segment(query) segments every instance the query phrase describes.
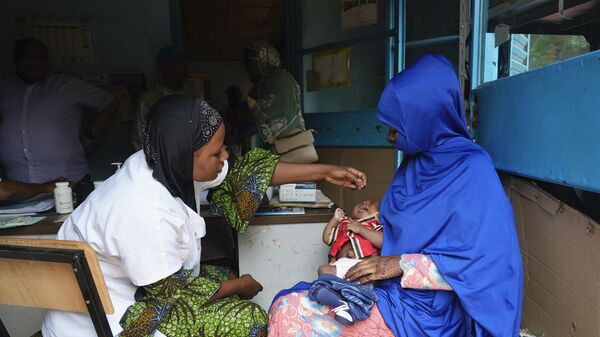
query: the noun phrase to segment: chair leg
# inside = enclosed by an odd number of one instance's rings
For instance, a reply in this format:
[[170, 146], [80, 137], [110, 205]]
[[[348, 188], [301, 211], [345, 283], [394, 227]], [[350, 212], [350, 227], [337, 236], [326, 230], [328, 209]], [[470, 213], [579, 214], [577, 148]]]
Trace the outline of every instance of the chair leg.
[[10, 334], [9, 336], [8, 332], [1, 319], [0, 320], [0, 337], [10, 337]]

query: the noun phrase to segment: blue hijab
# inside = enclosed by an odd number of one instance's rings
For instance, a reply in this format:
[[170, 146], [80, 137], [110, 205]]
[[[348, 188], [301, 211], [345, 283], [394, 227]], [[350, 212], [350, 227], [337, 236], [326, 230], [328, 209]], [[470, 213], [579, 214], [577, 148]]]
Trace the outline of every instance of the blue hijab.
[[424, 57], [392, 79], [383, 92], [378, 105], [378, 118], [400, 132], [395, 148], [404, 152], [405, 157], [381, 203], [380, 220], [384, 227], [383, 256], [417, 253], [430, 255], [440, 272], [455, 291], [412, 290], [402, 288], [398, 278], [382, 281], [376, 289], [379, 300], [378, 306], [387, 324], [398, 337], [421, 336], [479, 336], [514, 337], [519, 335], [522, 295], [522, 265], [519, 246], [514, 223], [513, 212], [488, 154], [470, 139], [466, 127], [459, 84], [452, 65], [445, 57], [428, 55]]

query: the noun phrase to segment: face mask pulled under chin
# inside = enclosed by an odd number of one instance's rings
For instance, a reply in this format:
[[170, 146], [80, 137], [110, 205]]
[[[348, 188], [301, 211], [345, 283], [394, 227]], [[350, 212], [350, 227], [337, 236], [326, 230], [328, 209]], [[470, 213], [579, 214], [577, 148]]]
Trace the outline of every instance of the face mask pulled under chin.
[[215, 179], [211, 181], [201, 182], [194, 181], [194, 186], [196, 193], [196, 194], [202, 191], [205, 191], [209, 189], [217, 186], [221, 184], [224, 180], [228, 172], [228, 162], [224, 160], [224, 165], [222, 170], [221, 171]]

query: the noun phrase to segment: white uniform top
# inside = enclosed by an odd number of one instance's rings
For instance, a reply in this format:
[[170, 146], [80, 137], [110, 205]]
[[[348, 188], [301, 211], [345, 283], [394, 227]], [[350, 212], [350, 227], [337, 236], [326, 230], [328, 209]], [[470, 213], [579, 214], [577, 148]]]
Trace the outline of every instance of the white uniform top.
[[[138, 151], [129, 158], [121, 169], [106, 181], [96, 190], [76, 209], [59, 230], [57, 239], [85, 241], [96, 251], [99, 263], [115, 310], [114, 314], [107, 315], [111, 330], [115, 336], [122, 331], [119, 321], [128, 307], [135, 302], [134, 297], [137, 287], [150, 284], [165, 278], [182, 268], [199, 270], [201, 248], [200, 240], [205, 234], [205, 223], [202, 217], [184, 204], [180, 198], [174, 198], [164, 186], [152, 177], [152, 171], [146, 162], [143, 151]], [[89, 314], [73, 313], [49, 310], [43, 323], [42, 332], [44, 337], [67, 337], [96, 336]]]

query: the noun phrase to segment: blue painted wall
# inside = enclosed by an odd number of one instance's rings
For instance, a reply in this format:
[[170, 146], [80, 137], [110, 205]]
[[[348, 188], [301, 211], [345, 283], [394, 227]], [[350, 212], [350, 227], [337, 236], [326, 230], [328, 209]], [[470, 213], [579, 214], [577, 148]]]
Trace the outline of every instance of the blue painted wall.
[[336, 113], [305, 114], [305, 119], [307, 127], [315, 130], [315, 145], [320, 146], [343, 147], [391, 147], [387, 141], [388, 127], [377, 119], [375, 115], [375, 110], [363, 111]]
[[497, 168], [511, 173], [594, 191], [600, 192], [600, 97], [600, 50], [579, 57], [521, 74], [482, 85], [475, 92], [478, 99], [479, 122], [478, 131], [478, 141], [491, 155]]

